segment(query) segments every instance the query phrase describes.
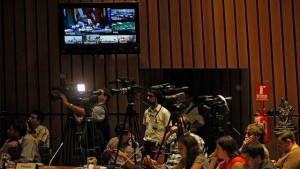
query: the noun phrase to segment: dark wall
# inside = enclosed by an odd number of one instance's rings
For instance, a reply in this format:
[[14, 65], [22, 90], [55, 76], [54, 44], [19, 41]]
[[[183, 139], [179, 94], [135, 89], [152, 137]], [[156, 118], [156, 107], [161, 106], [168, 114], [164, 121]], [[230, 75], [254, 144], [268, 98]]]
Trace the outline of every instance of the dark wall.
[[[24, 116], [32, 110], [40, 109], [48, 114], [44, 122], [51, 130], [52, 138], [60, 138], [62, 129], [65, 123], [66, 111], [59, 102], [51, 102], [48, 98], [48, 88], [60, 85], [59, 72], [69, 73], [69, 82], [85, 82], [88, 89], [94, 89], [101, 86], [114, 88], [118, 86], [107, 83], [119, 77], [129, 77], [139, 82], [139, 69], [199, 69], [235, 69], [244, 68], [249, 70], [249, 87], [246, 92], [250, 94], [247, 104], [250, 108], [249, 116], [260, 108], [260, 102], [255, 100], [255, 89], [257, 84], [264, 84], [269, 86], [269, 100], [264, 104], [268, 110], [277, 108], [282, 97], [286, 98], [295, 109], [294, 116], [295, 126], [299, 126], [299, 104], [300, 72], [299, 68], [300, 61], [298, 56], [300, 52], [300, 10], [300, 1], [294, 0], [232, 0], [228, 1], [218, 0], [139, 0], [141, 48], [141, 54], [83, 55], [63, 55], [59, 53], [57, 7], [59, 3], [68, 2], [122, 2], [126, 0], [104, 1], [86, 0], [10, 0], [0, 2], [0, 89], [0, 110], [6, 110], [9, 117], [18, 116]], [[126, 96], [121, 95], [113, 97], [109, 106], [112, 120], [112, 126], [118, 121], [122, 120], [120, 114], [124, 114], [126, 110]], [[271, 132], [271, 139], [268, 145], [271, 149], [271, 155], [276, 153], [274, 138]], [[274, 129], [277, 120], [270, 116], [270, 132]], [[52, 147], [57, 148], [60, 142], [56, 140], [52, 142]], [[143, 111], [139, 104], [135, 104], [139, 113]], [[197, 81], [197, 77], [192, 76], [192, 80]], [[243, 116], [244, 112], [239, 112], [238, 116]], [[243, 126], [239, 126], [241, 133]]]

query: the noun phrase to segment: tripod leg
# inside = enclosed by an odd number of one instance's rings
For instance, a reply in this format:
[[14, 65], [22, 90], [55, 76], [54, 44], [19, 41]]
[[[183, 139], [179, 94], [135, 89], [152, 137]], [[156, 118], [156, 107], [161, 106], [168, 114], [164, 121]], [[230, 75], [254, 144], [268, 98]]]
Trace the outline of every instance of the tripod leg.
[[[119, 141], [117, 148], [116, 154], [114, 162], [114, 165], [116, 165], [117, 160], [119, 151], [121, 146], [121, 141], [120, 140], [122, 140], [123, 134], [127, 120], [128, 116], [128, 114], [127, 112], [124, 118], [123, 126], [122, 127], [122, 131], [119, 137]], [[127, 110], [128, 112], [128, 108], [127, 106]]]
[[166, 127], [166, 129], [163, 136], [162, 141], [159, 147], [159, 149], [157, 153], [156, 159], [155, 160], [157, 161], [159, 157], [159, 155], [165, 142], [167, 131], [168, 133], [168, 126], [170, 126], [171, 120], [173, 118], [170, 117]]
[[76, 138], [75, 131], [76, 131], [76, 127], [74, 123], [74, 120], [72, 116], [68, 116], [66, 120], [66, 122], [63, 130], [62, 141], [60, 141], [66, 145], [69, 145], [63, 150], [65, 151], [61, 151], [61, 152], [56, 159], [59, 160], [60, 154], [63, 153], [63, 160], [65, 164], [70, 165], [72, 164], [73, 159], [71, 159], [71, 157], [74, 151], [75, 142]]

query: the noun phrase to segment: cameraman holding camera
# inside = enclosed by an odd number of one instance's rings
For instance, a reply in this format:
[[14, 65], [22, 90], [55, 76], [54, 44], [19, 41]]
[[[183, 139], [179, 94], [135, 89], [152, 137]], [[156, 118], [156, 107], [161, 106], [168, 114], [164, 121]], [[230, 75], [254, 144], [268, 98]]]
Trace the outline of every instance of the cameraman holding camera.
[[62, 101], [65, 106], [76, 114], [78, 121], [78, 117], [83, 117], [88, 116], [94, 118], [95, 123], [97, 127], [100, 131], [102, 133], [103, 137], [101, 145], [106, 145], [106, 144], [110, 138], [109, 127], [107, 113], [107, 105], [111, 96], [110, 92], [107, 89], [101, 88], [97, 90], [98, 102], [94, 105], [91, 107], [84, 107], [84, 108], [73, 104], [69, 102], [65, 94], [61, 93], [60, 94]]

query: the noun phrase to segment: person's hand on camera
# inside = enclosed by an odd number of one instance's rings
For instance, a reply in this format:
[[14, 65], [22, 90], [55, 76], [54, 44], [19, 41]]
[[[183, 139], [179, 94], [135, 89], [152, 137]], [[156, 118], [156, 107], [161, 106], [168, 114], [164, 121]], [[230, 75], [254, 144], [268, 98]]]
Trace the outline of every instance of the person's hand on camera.
[[61, 93], [59, 94], [61, 99], [62, 99], [62, 101], [65, 106], [69, 106], [70, 104], [67, 99], [65, 94]]

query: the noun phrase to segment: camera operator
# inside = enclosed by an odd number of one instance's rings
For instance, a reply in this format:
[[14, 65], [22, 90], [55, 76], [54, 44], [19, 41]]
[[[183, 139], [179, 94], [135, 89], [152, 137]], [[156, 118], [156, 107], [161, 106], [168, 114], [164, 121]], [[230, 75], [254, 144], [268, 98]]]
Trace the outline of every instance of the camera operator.
[[84, 107], [84, 108], [73, 104], [69, 102], [65, 94], [61, 93], [60, 94], [63, 104], [76, 114], [75, 120], [79, 121], [81, 119], [77, 118], [80, 117], [89, 116], [94, 118], [97, 129], [99, 129], [104, 138], [103, 139], [105, 140], [102, 140], [101, 145], [105, 145], [108, 141], [110, 137], [108, 120], [107, 113], [107, 105], [111, 96], [110, 92], [107, 89], [101, 88], [97, 90], [98, 100], [96, 104], [89, 108]]
[[200, 113], [199, 115], [199, 110], [198, 106], [194, 103], [193, 98], [193, 94], [192, 90], [188, 89], [190, 90], [185, 91], [185, 105], [186, 107], [184, 111], [184, 114], [187, 114], [189, 117], [191, 125], [190, 130], [192, 133], [199, 134], [200, 132], [200, 128], [204, 126], [205, 124], [205, 122], [204, 118]]
[[[145, 127], [145, 134], [143, 139], [144, 141], [144, 154], [146, 155], [150, 155], [151, 158], [154, 158], [156, 147], [157, 142], [158, 142], [162, 139], [168, 124], [171, 115], [169, 111], [164, 107], [159, 103], [161, 103], [163, 98], [159, 91], [149, 89], [147, 93], [147, 102], [150, 106], [149, 108], [145, 110], [143, 118], [143, 123]], [[171, 122], [170, 125], [172, 124]]]

